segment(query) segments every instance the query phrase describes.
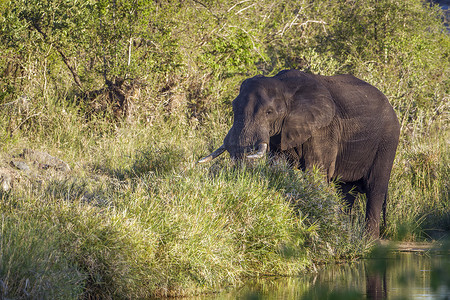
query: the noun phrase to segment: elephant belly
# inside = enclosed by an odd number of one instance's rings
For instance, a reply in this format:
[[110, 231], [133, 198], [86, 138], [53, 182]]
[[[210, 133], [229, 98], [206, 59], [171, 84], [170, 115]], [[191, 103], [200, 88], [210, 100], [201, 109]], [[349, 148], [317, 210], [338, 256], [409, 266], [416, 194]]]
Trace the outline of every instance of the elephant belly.
[[359, 180], [367, 176], [369, 170], [372, 165], [378, 148], [376, 144], [372, 142], [372, 143], [362, 139], [362, 140], [351, 142], [346, 144], [347, 148], [337, 155], [336, 159], [334, 177], [346, 182], [355, 181]]

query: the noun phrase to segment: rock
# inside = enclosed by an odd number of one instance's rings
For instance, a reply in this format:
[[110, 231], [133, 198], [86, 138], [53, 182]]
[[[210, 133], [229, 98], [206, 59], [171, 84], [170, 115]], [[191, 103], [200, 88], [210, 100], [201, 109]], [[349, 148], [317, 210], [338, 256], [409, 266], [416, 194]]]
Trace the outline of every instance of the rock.
[[16, 160], [12, 160], [10, 165], [20, 170], [24, 171], [28, 173], [30, 172], [30, 168], [25, 162]]
[[0, 168], [0, 189], [4, 192], [8, 192], [12, 187], [13, 176], [9, 170], [4, 168]]
[[53, 168], [58, 171], [68, 172], [72, 170], [69, 165], [64, 161], [45, 152], [37, 151], [30, 149], [24, 149], [22, 155], [21, 155], [24, 159], [36, 162], [38, 164], [39, 168], [44, 169]]
[[67, 163], [60, 159], [42, 151], [37, 151], [30, 149], [25, 149], [19, 154], [13, 155], [0, 153], [0, 193], [5, 192], [10, 192], [23, 186], [34, 185], [42, 185], [42, 183], [53, 180], [56, 178], [67, 177], [71, 169]]

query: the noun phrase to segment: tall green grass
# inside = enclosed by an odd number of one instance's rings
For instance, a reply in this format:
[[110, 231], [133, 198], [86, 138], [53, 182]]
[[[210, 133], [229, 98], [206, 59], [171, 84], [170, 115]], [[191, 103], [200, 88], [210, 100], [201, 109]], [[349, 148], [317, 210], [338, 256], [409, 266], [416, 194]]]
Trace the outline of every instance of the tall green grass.
[[[84, 292], [86, 277], [76, 263], [67, 258], [67, 254], [61, 249], [61, 235], [53, 224], [38, 219], [34, 216], [29, 216], [23, 211], [6, 214], [2, 209], [2, 214], [0, 238], [0, 294], [2, 298], [20, 297], [29, 298], [45, 298], [64, 299], [76, 298]], [[1, 195], [2, 202], [8, 201], [8, 196]]]
[[[37, 272], [44, 266], [49, 267], [50, 276], [60, 267], [44, 261], [43, 266], [31, 256], [21, 256], [21, 260], [4, 268], [8, 282], [25, 282], [37, 288], [11, 287], [4, 291], [4, 297], [26, 296], [25, 291], [33, 297], [53, 297], [54, 293], [64, 293], [77, 299], [82, 293], [96, 297], [143, 298], [158, 296], [172, 296], [214, 292], [239, 285], [247, 278], [262, 276], [282, 276], [298, 274], [326, 262], [349, 259], [363, 255], [367, 244], [362, 238], [362, 227], [352, 226], [348, 216], [343, 213], [340, 199], [333, 186], [327, 185], [318, 170], [307, 174], [290, 168], [284, 161], [269, 162], [263, 161], [253, 165], [234, 164], [225, 156], [209, 166], [195, 165], [199, 154], [207, 151], [208, 143], [194, 127], [181, 126], [183, 119], [176, 121], [159, 122], [153, 126], [130, 125], [121, 127], [93, 141], [87, 152], [67, 143], [60, 150], [73, 167], [71, 174], [55, 175], [44, 173], [40, 180], [33, 180], [9, 193], [2, 193], [2, 212], [9, 222], [8, 234], [1, 235], [2, 244], [9, 243], [10, 233], [19, 240], [24, 235], [30, 235], [30, 239], [25, 238], [22, 246], [10, 246], [6, 249], [18, 255], [31, 239], [35, 240], [33, 248], [38, 254], [61, 258], [64, 267], [72, 268], [74, 279], [51, 282], [51, 286], [39, 279], [26, 274]], [[54, 142], [62, 137], [57, 130], [47, 130], [45, 136], [35, 136], [33, 142], [22, 142], [21, 146], [30, 147], [37, 142], [42, 148], [53, 149]], [[3, 264], [13, 261], [5, 254], [0, 257]], [[73, 137], [73, 145], [84, 139], [82, 135]], [[49, 114], [48, 118], [59, 118], [58, 114]], [[61, 126], [75, 126], [67, 122]]]
[[429, 118], [424, 117], [420, 118], [418, 123], [407, 129], [412, 131], [411, 135], [405, 135], [399, 147], [391, 179], [390, 200], [388, 204], [388, 231], [391, 236], [401, 239], [438, 238], [450, 230], [450, 191], [449, 187], [450, 171], [450, 158], [449, 143], [450, 139], [448, 107], [448, 103], [441, 115], [436, 115]]

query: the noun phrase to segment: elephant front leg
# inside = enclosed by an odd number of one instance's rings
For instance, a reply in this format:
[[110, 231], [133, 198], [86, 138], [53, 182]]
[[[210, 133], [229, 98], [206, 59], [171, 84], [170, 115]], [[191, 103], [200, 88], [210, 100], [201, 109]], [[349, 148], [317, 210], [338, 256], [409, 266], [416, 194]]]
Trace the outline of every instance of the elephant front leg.
[[353, 182], [341, 182], [339, 188], [344, 198], [346, 205], [346, 211], [349, 215], [350, 213], [358, 193], [364, 193], [364, 190], [362, 186], [362, 182], [361, 181], [357, 181]]

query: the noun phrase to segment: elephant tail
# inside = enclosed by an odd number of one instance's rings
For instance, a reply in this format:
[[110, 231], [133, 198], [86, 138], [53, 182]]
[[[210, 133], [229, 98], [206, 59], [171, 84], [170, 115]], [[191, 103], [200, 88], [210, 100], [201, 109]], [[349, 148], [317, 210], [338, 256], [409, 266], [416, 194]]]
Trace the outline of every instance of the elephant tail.
[[385, 232], [387, 227], [386, 218], [386, 211], [387, 203], [388, 193], [386, 193], [384, 199], [384, 201], [382, 206], [383, 222], [383, 226]]

